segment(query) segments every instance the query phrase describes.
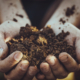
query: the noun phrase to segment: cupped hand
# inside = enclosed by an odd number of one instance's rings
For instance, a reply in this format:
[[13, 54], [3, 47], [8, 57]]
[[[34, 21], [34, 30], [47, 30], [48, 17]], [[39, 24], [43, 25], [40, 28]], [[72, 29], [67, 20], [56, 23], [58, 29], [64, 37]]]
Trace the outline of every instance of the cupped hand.
[[[22, 27], [15, 22], [11, 21], [7, 21], [3, 23], [0, 25], [0, 72], [6, 73], [8, 74], [4, 74], [5, 78], [8, 80], [27, 80], [25, 79], [30, 80], [32, 80], [33, 76], [34, 77], [38, 70], [37, 67], [33, 66], [30, 66], [29, 68], [29, 62], [26, 60], [21, 61], [21, 59], [23, 56], [23, 55], [20, 51], [16, 51], [12, 53], [8, 56], [7, 55], [8, 51], [8, 47], [6, 43], [6, 42], [12, 38], [13, 37], [19, 34], [20, 28], [20, 27]], [[17, 66], [14, 68], [12, 67]]]
[[[67, 53], [67, 52], [63, 52], [59, 54], [59, 60], [56, 58], [57, 57], [51, 55], [47, 56], [46, 61], [46, 62], [41, 63], [40, 68], [43, 74], [38, 74], [37, 77], [39, 80], [56, 80], [57, 78], [61, 79], [67, 77], [67, 75], [71, 72], [79, 71], [80, 69], [80, 64], [79, 64], [71, 57], [72, 56]], [[62, 32], [62, 30], [65, 32], [69, 31], [67, 32], [71, 33], [67, 36], [66, 36], [65, 40], [69, 43], [68, 44], [73, 46], [74, 45], [76, 50], [76, 56], [79, 63], [80, 63], [80, 30], [76, 28], [76, 27], [69, 23], [67, 23], [63, 25], [61, 24], [55, 24], [51, 25], [51, 27], [56, 35], [57, 35]], [[62, 66], [59, 61], [60, 59], [61, 63], [63, 64]], [[75, 43], [75, 45], [73, 44]], [[64, 68], [63, 66], [64, 64]]]

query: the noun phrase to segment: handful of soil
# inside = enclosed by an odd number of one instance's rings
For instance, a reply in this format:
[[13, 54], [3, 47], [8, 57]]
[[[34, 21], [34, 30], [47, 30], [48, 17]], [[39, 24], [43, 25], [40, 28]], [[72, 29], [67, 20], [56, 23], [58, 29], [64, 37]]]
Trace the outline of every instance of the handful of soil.
[[44, 30], [39, 30], [35, 27], [27, 25], [25, 26], [27, 27], [21, 27], [20, 31], [19, 36], [17, 36], [14, 38], [13, 38], [7, 43], [9, 48], [9, 54], [10, 54], [15, 51], [18, 50], [22, 52], [23, 53], [23, 57], [22, 60], [28, 60], [32, 66], [35, 65], [39, 68], [40, 63], [46, 60], [44, 59], [50, 54], [56, 56], [58, 59], [59, 54], [62, 52], [67, 52], [69, 54], [77, 61], [75, 51], [75, 47], [73, 46], [68, 45], [67, 41], [64, 40], [64, 39], [68, 34], [69, 36], [69, 32], [65, 33], [64, 34], [64, 30], [63, 32], [56, 36], [52, 29], [48, 26], [48, 27], [42, 29]]

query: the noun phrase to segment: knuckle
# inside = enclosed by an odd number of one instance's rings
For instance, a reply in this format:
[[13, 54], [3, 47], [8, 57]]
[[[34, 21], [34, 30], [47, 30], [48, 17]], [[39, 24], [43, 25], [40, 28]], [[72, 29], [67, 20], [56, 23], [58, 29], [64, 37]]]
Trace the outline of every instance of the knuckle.
[[63, 75], [62, 73], [62, 78], [64, 78], [68, 76], [68, 73], [64, 73]]
[[22, 76], [23, 75], [25, 71], [23, 71], [20, 67], [17, 72], [17, 76]]
[[58, 73], [56, 76], [56, 77], [61, 79], [62, 78], [66, 78], [68, 74], [69, 73]]
[[17, 80], [17, 77], [13, 75], [8, 75], [7, 79], [12, 80]]
[[49, 80], [56, 80], [54, 76], [46, 76], [46, 79]]
[[70, 67], [69, 71], [71, 72], [76, 71], [78, 71], [79, 68], [75, 66], [71, 67]]
[[54, 66], [52, 69], [53, 72], [58, 70], [58, 66]]
[[19, 66], [18, 73], [23, 72], [22, 68], [20, 67]]

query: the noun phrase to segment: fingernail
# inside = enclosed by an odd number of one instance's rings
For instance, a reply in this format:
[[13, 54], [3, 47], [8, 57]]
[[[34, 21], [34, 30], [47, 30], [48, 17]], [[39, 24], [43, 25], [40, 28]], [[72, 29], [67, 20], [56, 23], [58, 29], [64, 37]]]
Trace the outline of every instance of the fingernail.
[[22, 53], [19, 52], [14, 55], [14, 59], [17, 61], [20, 61], [22, 57]]
[[68, 58], [67, 56], [63, 56], [59, 59], [63, 62], [66, 62]]
[[48, 72], [49, 70], [49, 65], [46, 63], [42, 63], [42, 68], [40, 69], [44, 72]]
[[36, 70], [35, 71], [34, 67], [31, 66], [29, 69], [29, 75], [33, 76], [35, 74]]
[[50, 57], [46, 59], [50, 65], [55, 65], [55, 61], [53, 56]]
[[55, 61], [52, 57], [50, 60], [51, 65], [54, 65], [55, 63]]
[[0, 59], [1, 57], [3, 52], [3, 48], [0, 48]]
[[26, 61], [22, 61], [22, 65], [21, 66], [22, 70], [25, 70], [23, 71], [27, 70], [28, 66], [29, 66], [29, 62], [25, 60]]

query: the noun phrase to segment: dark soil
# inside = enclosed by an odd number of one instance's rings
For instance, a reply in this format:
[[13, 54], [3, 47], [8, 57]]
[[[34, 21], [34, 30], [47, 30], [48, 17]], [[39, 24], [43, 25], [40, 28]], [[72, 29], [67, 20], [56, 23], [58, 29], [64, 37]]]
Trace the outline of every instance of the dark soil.
[[69, 17], [75, 13], [75, 5], [73, 5], [70, 9], [69, 6], [66, 10], [65, 16], [66, 15], [68, 17]]
[[65, 52], [69, 53], [76, 61], [75, 47], [73, 46], [68, 45], [68, 44], [64, 39], [68, 34], [69, 36], [69, 32], [65, 33], [64, 32], [64, 31], [58, 35], [56, 37], [53, 31], [49, 26], [45, 28], [44, 27], [42, 31], [41, 31], [36, 28], [37, 27], [31, 27], [33, 26], [26, 25], [26, 27], [21, 27], [20, 31], [20, 35], [14, 38], [7, 43], [9, 48], [9, 54], [10, 54], [15, 51], [17, 50], [21, 51], [24, 55], [22, 59], [23, 60], [28, 60], [30, 63], [30, 65], [35, 65], [39, 68], [40, 63], [46, 60], [45, 59], [46, 57], [48, 57], [46, 56], [50, 54], [56, 56], [58, 59], [58, 57], [61, 52]]
[[14, 23], [15, 22], [18, 22], [17, 19], [13, 18]]
[[23, 18], [23, 15], [19, 14], [16, 14], [16, 16], [18, 16], [22, 18]]
[[64, 25], [66, 21], [62, 18], [60, 18], [59, 22], [63, 23]]

